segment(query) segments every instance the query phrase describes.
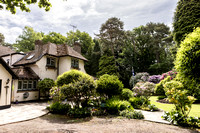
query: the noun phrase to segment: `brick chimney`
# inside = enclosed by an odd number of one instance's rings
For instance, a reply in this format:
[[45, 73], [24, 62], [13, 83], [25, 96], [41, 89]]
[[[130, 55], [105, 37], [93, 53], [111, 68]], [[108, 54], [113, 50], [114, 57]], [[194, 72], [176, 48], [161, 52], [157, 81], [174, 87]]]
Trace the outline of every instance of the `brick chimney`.
[[73, 49], [77, 52], [81, 54], [81, 44], [77, 42], [75, 42], [73, 46]]
[[35, 55], [38, 56], [41, 54], [42, 54], [43, 48], [43, 42], [40, 40], [36, 40], [35, 43]]

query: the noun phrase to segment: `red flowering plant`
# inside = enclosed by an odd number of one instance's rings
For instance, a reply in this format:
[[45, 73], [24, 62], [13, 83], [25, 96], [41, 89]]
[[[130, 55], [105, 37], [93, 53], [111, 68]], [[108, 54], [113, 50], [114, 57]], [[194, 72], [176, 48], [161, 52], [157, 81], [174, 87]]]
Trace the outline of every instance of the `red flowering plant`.
[[176, 70], [174, 69], [172, 70], [162, 74], [162, 77], [161, 75], [160, 80], [162, 80], [169, 76], [170, 76], [170, 78], [171, 80], [175, 78], [177, 74]]

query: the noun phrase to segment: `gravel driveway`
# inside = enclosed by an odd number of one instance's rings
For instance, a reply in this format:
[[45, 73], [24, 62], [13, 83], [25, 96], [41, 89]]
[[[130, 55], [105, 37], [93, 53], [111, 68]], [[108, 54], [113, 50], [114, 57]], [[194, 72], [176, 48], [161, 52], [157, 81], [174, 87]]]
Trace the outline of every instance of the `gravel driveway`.
[[197, 133], [197, 131], [192, 130], [175, 126], [164, 124], [155, 123], [142, 120], [133, 120], [135, 119], [130, 120], [122, 118], [110, 117], [106, 117], [100, 118], [96, 117], [84, 119], [70, 119], [64, 116], [48, 114], [48, 115], [32, 120], [11, 124], [0, 126], [0, 133]]

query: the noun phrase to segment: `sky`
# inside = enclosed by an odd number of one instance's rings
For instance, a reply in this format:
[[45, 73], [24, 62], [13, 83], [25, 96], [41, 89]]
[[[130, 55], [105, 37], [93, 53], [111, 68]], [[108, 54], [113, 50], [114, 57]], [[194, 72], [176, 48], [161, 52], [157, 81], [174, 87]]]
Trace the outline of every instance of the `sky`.
[[19, 35], [22, 34], [23, 28], [27, 26], [33, 27], [34, 30], [38, 32], [43, 32], [47, 34], [52, 31], [60, 33], [65, 36], [68, 31], [73, 30], [72, 25], [76, 26], [78, 30], [86, 32], [90, 34], [94, 38], [96, 33], [97, 35], [102, 24], [106, 22], [109, 18], [114, 17], [120, 18], [120, 20], [124, 22], [124, 30], [131, 30], [141, 25], [145, 25], [146, 23], [151, 22], [158, 23], [156, 22], [164, 23], [172, 29], [172, 24], [174, 12], [177, 4], [178, 0], [50, 0], [52, 6], [50, 11], [46, 12], [44, 9], [40, 9], [37, 4], [29, 6], [31, 10], [30, 14], [17, 9], [17, 14], [12, 14], [6, 10], [0, 10], [0, 33], [4, 34], [5, 38], [5, 42], [14, 43]]

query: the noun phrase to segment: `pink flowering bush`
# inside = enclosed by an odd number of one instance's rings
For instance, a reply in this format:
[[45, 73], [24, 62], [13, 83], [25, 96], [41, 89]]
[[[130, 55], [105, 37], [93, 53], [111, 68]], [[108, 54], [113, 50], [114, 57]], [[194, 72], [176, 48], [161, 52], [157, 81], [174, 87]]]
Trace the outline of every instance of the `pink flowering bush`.
[[155, 84], [150, 82], [138, 82], [133, 89], [133, 93], [134, 92], [136, 96], [142, 96], [146, 98], [146, 99], [150, 99], [148, 98], [153, 94], [155, 86]]
[[160, 78], [160, 80], [162, 80], [169, 76], [170, 76], [170, 78], [171, 80], [175, 78], [177, 74], [177, 73], [174, 69], [170, 71], [162, 74]]

